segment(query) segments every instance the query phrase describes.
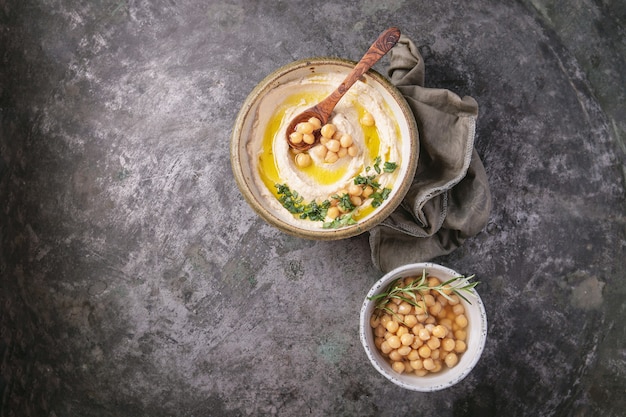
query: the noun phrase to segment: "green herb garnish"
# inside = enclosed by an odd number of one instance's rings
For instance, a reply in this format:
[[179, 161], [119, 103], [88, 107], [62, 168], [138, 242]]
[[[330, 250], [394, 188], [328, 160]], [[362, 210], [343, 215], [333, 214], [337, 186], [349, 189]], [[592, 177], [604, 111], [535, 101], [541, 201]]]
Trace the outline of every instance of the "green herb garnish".
[[381, 158], [382, 157], [378, 156], [375, 158], [374, 169], [379, 175], [381, 172], [380, 164], [381, 162]]
[[276, 184], [277, 192], [279, 196], [278, 200], [290, 213], [299, 215], [299, 218], [304, 219], [308, 218], [313, 221], [322, 221], [326, 218], [327, 211], [330, 206], [330, 202], [328, 200], [324, 200], [321, 204], [314, 201], [308, 203], [304, 203], [302, 198], [296, 191], [292, 191], [286, 184]]
[[338, 200], [338, 205], [343, 211], [348, 212], [354, 210], [356, 207], [352, 202], [350, 199], [350, 195], [346, 193], [344, 193], [344, 194], [340, 196], [336, 194], [332, 196], [331, 197], [336, 200]]
[[375, 175], [363, 176], [359, 175], [354, 178], [354, 184], [359, 185], [368, 186], [368, 185], [372, 187], [373, 189], [377, 189], [381, 186], [380, 185], [376, 180], [376, 176]]
[[336, 218], [331, 222], [326, 222], [323, 224], [323, 228], [328, 229], [333, 229], [338, 228], [349, 225], [356, 224], [356, 222], [353, 218], [351, 213], [347, 213]]
[[450, 293], [456, 294], [467, 302], [471, 304], [466, 295], [473, 296], [472, 289], [479, 285], [479, 281], [469, 282], [476, 276], [472, 275], [466, 278], [462, 276], [452, 278], [436, 286], [430, 287], [426, 281], [427, 275], [426, 270], [423, 271], [421, 278], [412, 282], [407, 285], [403, 285], [403, 277], [396, 279], [386, 288], [384, 292], [367, 298], [371, 300], [378, 300], [375, 309], [385, 313], [396, 314], [386, 306], [393, 299], [398, 299], [406, 302], [418, 308], [422, 308], [425, 302], [423, 296], [423, 292], [431, 290], [435, 291], [447, 299], [451, 301]]
[[390, 196], [391, 190], [390, 188], [385, 188], [382, 190], [374, 192], [371, 196], [370, 196], [373, 200], [371, 204], [375, 208], [379, 207], [383, 202], [385, 200]]
[[383, 171], [389, 173], [390, 173], [394, 172], [397, 167], [397, 163], [393, 162], [385, 162], [384, 164]]
[[[287, 184], [275, 184], [278, 196], [278, 200], [284, 208], [301, 219], [308, 219], [312, 221], [324, 221], [332, 204], [328, 199], [321, 202], [313, 201], [309, 202], [305, 202], [302, 196], [295, 190], [291, 190]], [[374, 159], [373, 169], [378, 174], [368, 174], [372, 167], [368, 166], [365, 168], [366, 175], [357, 175], [353, 181], [355, 185], [359, 185], [364, 189], [369, 186], [374, 191], [369, 196], [372, 200], [371, 205], [375, 208], [379, 207], [389, 196], [391, 192], [391, 188], [386, 188], [380, 189], [381, 185], [377, 180], [379, 175], [383, 172], [392, 173], [397, 167], [397, 163], [393, 162], [385, 162], [381, 170], [382, 159], [379, 155]], [[351, 200], [349, 194], [345, 193], [342, 195], [334, 194], [330, 198], [336, 200], [342, 212], [347, 212], [332, 221], [323, 223], [323, 228], [337, 228], [357, 223], [352, 212], [357, 208]]]

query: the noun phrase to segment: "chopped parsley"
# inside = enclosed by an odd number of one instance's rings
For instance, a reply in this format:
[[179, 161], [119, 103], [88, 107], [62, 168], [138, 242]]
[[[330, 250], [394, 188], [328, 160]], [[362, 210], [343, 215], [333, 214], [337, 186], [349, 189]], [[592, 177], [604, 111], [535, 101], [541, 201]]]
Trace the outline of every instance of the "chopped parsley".
[[376, 208], [380, 206], [383, 202], [385, 200], [390, 196], [391, 190], [390, 188], [384, 188], [384, 189], [377, 191], [376, 191], [370, 196], [373, 200], [371, 204], [372, 204], [372, 207]]
[[349, 225], [356, 224], [356, 221], [352, 218], [352, 213], [348, 213], [343, 215], [336, 218], [330, 222], [326, 222], [323, 224], [323, 228], [328, 229], [332, 228], [334, 229]]
[[[344, 213], [331, 221], [325, 221], [327, 218], [328, 210], [331, 206], [331, 202], [327, 199], [322, 202], [313, 201], [309, 202], [305, 202], [303, 197], [295, 190], [291, 190], [287, 184], [275, 184], [278, 196], [278, 200], [286, 210], [303, 220], [308, 219], [312, 221], [322, 221], [324, 229], [333, 229], [355, 224], [358, 222], [352, 217], [357, 206], [351, 201], [349, 193], [345, 193], [341, 195], [335, 194], [329, 198], [337, 200], [337, 204]], [[369, 174], [372, 167], [367, 166], [364, 175], [358, 175], [353, 179], [354, 184], [360, 186], [364, 189], [367, 187], [371, 187], [372, 194], [368, 197], [371, 201], [371, 206], [376, 208], [382, 205], [384, 201], [388, 198], [392, 190], [386, 187], [381, 189], [381, 185], [378, 181], [378, 177], [382, 172], [391, 173], [397, 169], [398, 165], [394, 162], [385, 162], [381, 168], [382, 158], [379, 156], [374, 159], [373, 169], [377, 174]]]
[[385, 162], [384, 164], [383, 171], [389, 173], [390, 173], [394, 172], [397, 167], [397, 163], [393, 162]]
[[277, 192], [279, 196], [278, 201], [291, 213], [297, 215], [302, 219], [306, 219], [308, 218], [313, 221], [322, 221], [325, 219], [327, 211], [330, 206], [330, 202], [326, 200], [320, 203], [313, 201], [309, 203], [303, 203], [303, 197], [298, 194], [297, 191], [293, 191], [285, 184], [276, 184]]

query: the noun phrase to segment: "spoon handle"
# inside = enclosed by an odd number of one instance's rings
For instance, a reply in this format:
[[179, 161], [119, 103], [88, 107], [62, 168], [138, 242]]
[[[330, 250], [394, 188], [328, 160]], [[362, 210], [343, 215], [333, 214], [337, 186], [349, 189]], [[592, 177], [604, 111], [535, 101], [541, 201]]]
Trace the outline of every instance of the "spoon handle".
[[391, 27], [380, 34], [379, 36], [361, 59], [340, 85], [325, 99], [315, 106], [322, 112], [329, 115], [332, 111], [338, 102], [353, 84], [377, 62], [383, 56], [390, 51], [397, 42], [400, 36], [400, 30], [395, 27]]

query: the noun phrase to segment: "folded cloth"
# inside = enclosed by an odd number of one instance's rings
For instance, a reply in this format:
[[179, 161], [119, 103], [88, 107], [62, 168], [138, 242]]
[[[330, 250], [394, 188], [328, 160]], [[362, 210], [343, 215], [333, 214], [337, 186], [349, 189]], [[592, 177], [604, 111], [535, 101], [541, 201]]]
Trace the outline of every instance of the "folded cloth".
[[384, 273], [396, 267], [408, 263], [427, 261], [449, 253], [460, 246], [466, 239], [479, 233], [487, 223], [491, 207], [491, 199], [486, 172], [474, 147], [475, 125], [478, 112], [478, 104], [472, 97], [460, 97], [446, 89], [424, 88], [425, 65], [417, 47], [410, 39], [403, 35], [391, 51], [388, 74], [392, 82], [404, 96], [416, 118], [419, 134], [419, 154], [417, 170], [410, 189], [399, 207], [386, 219], [371, 230], [369, 239], [373, 264]]

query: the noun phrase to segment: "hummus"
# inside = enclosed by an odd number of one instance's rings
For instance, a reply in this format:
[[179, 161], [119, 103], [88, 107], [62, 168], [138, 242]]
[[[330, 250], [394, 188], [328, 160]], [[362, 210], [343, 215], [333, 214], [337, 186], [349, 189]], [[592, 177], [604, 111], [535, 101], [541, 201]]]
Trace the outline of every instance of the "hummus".
[[[305, 78], [279, 85], [265, 95], [257, 108], [251, 137], [246, 148], [255, 178], [256, 184], [269, 207], [277, 211], [286, 211], [285, 204], [280, 200], [279, 185], [286, 185], [305, 204], [312, 202], [322, 204], [355, 183], [357, 177], [368, 177], [380, 186], [378, 191], [393, 189], [398, 170], [382, 169], [391, 166], [402, 166], [400, 129], [392, 111], [376, 89], [365, 82], [357, 81], [338, 103], [328, 123], [334, 124], [339, 132], [351, 135], [357, 151], [355, 156], [345, 156], [330, 164], [310, 150], [312, 164], [306, 167], [297, 166], [295, 156], [286, 139], [286, 130], [293, 117], [324, 99], [343, 81], [344, 74], [311, 74]], [[382, 202], [368, 197], [349, 214], [353, 221], [363, 219], [373, 212]], [[293, 224], [306, 223], [308, 228], [317, 223], [315, 227], [328, 227], [328, 221], [316, 221], [293, 214]], [[367, 112], [373, 117], [375, 124], [369, 127], [361, 122]]]

